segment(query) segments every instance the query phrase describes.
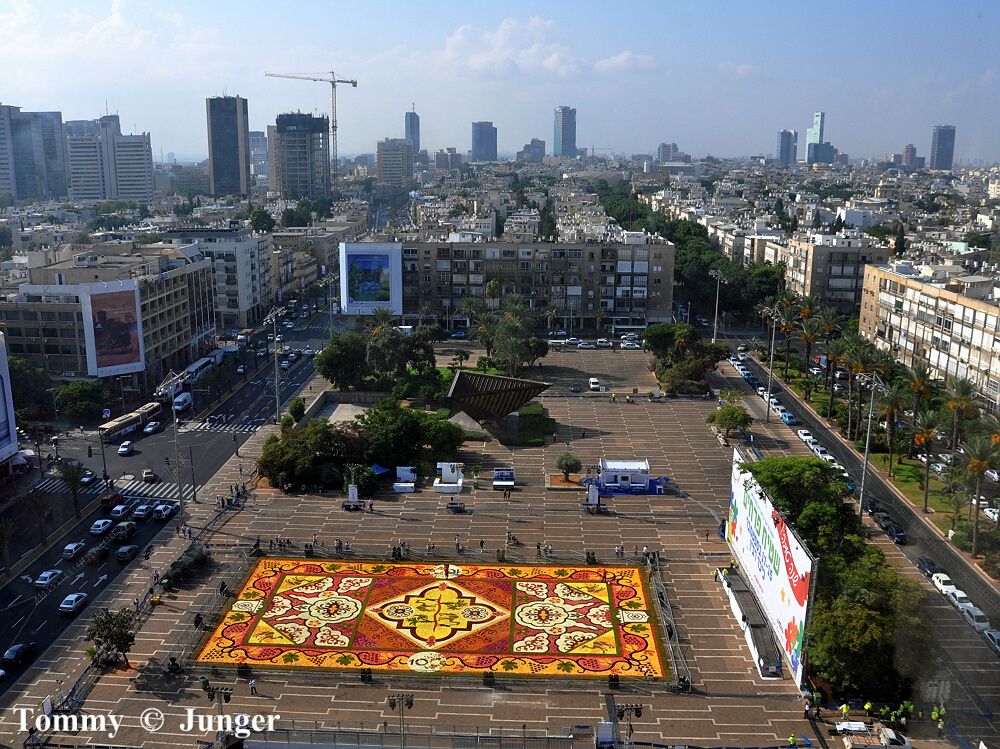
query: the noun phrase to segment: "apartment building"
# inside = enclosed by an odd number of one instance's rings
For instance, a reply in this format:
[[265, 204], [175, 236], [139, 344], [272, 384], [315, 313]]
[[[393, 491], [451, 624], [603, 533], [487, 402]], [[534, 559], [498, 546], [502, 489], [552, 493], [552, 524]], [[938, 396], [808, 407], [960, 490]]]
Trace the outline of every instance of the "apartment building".
[[777, 261], [786, 264], [786, 288], [797, 294], [817, 297], [825, 304], [833, 306], [843, 315], [855, 316], [861, 308], [865, 267], [870, 264], [886, 263], [891, 250], [886, 246], [873, 243], [870, 238], [855, 230], [847, 230], [836, 235], [816, 234], [790, 239], [787, 245], [779, 245]]
[[106, 115], [97, 120], [79, 120], [65, 122], [66, 144], [69, 167], [69, 196], [76, 201], [95, 201], [109, 199], [131, 200], [145, 204], [152, 203], [154, 192], [153, 161], [149, 134], [122, 135], [119, 115]]
[[413, 142], [407, 139], [394, 139], [388, 138], [377, 143], [377, 173], [379, 182], [384, 182], [390, 185], [400, 187], [405, 186], [413, 179], [414, 147]]
[[4, 320], [9, 352], [47, 371], [55, 380], [84, 377], [113, 379], [92, 350], [96, 333], [93, 316], [84, 313], [97, 307], [92, 301], [110, 291], [138, 291], [138, 363], [121, 367], [130, 376], [132, 385], [146, 388], [157, 385], [170, 370], [179, 371], [202, 356], [201, 351], [214, 348], [215, 320], [213, 310], [210, 260], [193, 246], [141, 245], [129, 242], [95, 248], [68, 245], [58, 250], [32, 253], [30, 261], [39, 265], [29, 268], [29, 282], [21, 285], [17, 292], [0, 297], [0, 316]]
[[868, 265], [865, 271], [859, 333], [880, 349], [890, 351], [896, 360], [909, 367], [921, 361], [929, 366], [934, 377], [945, 380], [949, 377], [968, 378], [977, 384], [989, 410], [996, 411], [1000, 395], [1000, 308], [993, 294], [995, 279], [985, 276], [971, 275], [959, 266], [934, 266], [915, 270], [907, 262], [888, 265]]
[[331, 172], [329, 118], [300, 113], [278, 114], [275, 126], [268, 126], [267, 131], [269, 174], [269, 195], [294, 199], [305, 198], [314, 199], [328, 196], [330, 192]]
[[161, 234], [163, 242], [174, 245], [193, 244], [211, 260], [216, 320], [216, 326], [223, 332], [255, 326], [265, 317], [271, 307], [274, 296], [270, 247], [268, 236], [256, 237], [250, 228], [241, 226], [238, 222], [231, 222], [228, 228], [193, 227], [164, 230]]
[[[564, 312], [560, 326], [571, 332], [595, 334], [646, 327], [650, 323], [671, 321], [674, 245], [641, 233], [628, 233], [623, 242], [544, 243], [478, 242], [403, 242], [402, 247], [404, 324], [418, 324], [425, 304], [449, 327], [466, 325], [456, 312], [465, 297], [485, 299], [486, 284], [496, 278], [503, 293], [519, 293], [529, 308], [538, 313], [551, 303]], [[598, 332], [598, 312], [602, 317]]]

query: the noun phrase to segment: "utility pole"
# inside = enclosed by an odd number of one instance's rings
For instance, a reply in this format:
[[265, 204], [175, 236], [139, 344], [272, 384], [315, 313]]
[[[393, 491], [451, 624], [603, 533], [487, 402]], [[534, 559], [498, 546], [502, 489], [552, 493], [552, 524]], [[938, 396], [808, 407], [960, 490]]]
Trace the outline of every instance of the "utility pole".
[[264, 325], [271, 323], [273, 330], [272, 336], [274, 340], [274, 378], [275, 400], [274, 423], [278, 425], [279, 421], [281, 400], [280, 396], [279, 367], [280, 341], [278, 341], [277, 322], [280, 312], [279, 307], [273, 307], [264, 320]]
[[713, 335], [712, 342], [715, 345], [718, 335], [718, 312], [720, 292], [722, 283], [728, 283], [728, 282], [720, 270], [716, 269], [709, 270], [709, 275], [717, 280], [717, 291], [715, 307]]
[[[188, 372], [177, 373], [170, 371], [160, 386], [154, 392], [154, 397], [165, 398], [168, 405], [171, 409], [173, 414], [174, 450], [174, 457], [176, 472], [176, 482], [178, 486], [179, 513], [180, 517], [184, 518], [184, 493], [181, 486], [179, 455], [179, 414], [173, 407], [173, 399], [188, 378]], [[166, 455], [165, 462], [169, 465]]]

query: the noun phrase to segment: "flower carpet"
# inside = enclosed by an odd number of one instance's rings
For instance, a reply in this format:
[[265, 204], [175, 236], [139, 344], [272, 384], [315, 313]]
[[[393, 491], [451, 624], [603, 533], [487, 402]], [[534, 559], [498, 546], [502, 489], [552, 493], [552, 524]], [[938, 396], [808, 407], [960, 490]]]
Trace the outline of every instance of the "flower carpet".
[[457, 674], [478, 675], [487, 671], [527, 676], [602, 677], [609, 674], [658, 678], [668, 675], [640, 567], [583, 567], [385, 563], [341, 563], [269, 558], [261, 560], [196, 657], [202, 663], [283, 668]]

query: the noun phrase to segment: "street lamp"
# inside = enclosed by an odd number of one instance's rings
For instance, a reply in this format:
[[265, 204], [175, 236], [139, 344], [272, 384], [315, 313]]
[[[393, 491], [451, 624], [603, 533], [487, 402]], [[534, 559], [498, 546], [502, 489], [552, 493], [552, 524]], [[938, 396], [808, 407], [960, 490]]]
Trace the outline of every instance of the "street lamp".
[[625, 719], [627, 728], [625, 746], [630, 748], [632, 741], [633, 730], [632, 721], [633, 714], [636, 718], [641, 718], [643, 705], [630, 703], [617, 706], [617, 716], [619, 720]]
[[863, 518], [864, 499], [870, 452], [870, 442], [874, 409], [874, 400], [876, 391], [883, 392], [888, 392], [888, 388], [879, 379], [875, 373], [868, 375], [872, 378], [871, 387], [871, 394], [866, 437], [864, 457], [863, 462], [863, 468], [859, 493], [859, 521]]
[[403, 693], [398, 694], [392, 694], [387, 697], [387, 700], [390, 710], [395, 711], [398, 706], [399, 711], [400, 733], [400, 745], [401, 749], [405, 749], [405, 710], [412, 709], [413, 705], [413, 694]]
[[714, 324], [712, 343], [715, 344], [716, 342], [718, 331], [718, 312], [720, 292], [722, 283], [729, 283], [721, 271], [717, 269], [713, 269], [709, 271], [710, 277], [717, 279], [717, 292], [715, 305]]
[[770, 403], [772, 391], [772, 381], [773, 373], [774, 353], [778, 308], [776, 305], [774, 308], [767, 308], [763, 310], [765, 315], [771, 318], [772, 322], [772, 333], [770, 347], [766, 399], [765, 423], [769, 423], [769, 419], [771, 411]]

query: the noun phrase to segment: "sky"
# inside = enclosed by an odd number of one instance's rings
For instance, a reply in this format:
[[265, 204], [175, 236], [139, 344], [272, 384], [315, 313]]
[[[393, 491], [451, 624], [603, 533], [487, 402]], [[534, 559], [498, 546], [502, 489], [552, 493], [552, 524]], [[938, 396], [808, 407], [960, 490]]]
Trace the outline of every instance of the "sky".
[[888, 155], [913, 142], [919, 155], [929, 156], [933, 125], [956, 125], [955, 159], [1000, 162], [1000, 4], [993, 0], [896, 0], [819, 2], [627, 0], [502, 2], [299, 0], [293, 3], [221, 0], [44, 0], [0, 0], [0, 102], [32, 111], [61, 110], [64, 119], [94, 119], [107, 111], [119, 113], [123, 132], [150, 132], [156, 160], [162, 151], [186, 160], [207, 157], [206, 97], [228, 94], [247, 98], [251, 130], [264, 130], [282, 112], [330, 113], [329, 84], [264, 77], [265, 72], [307, 75], [334, 70], [340, 78], [358, 80], [357, 88], [338, 86], [339, 154], [374, 153], [377, 140], [404, 135], [404, 113], [414, 107], [421, 119], [421, 147], [431, 152], [446, 147], [469, 150], [472, 121], [491, 120], [497, 128], [499, 152], [513, 154], [533, 137], [542, 138], [552, 152], [554, 107], [565, 105], [577, 108], [577, 145], [606, 153], [654, 153], [660, 142], [672, 142], [695, 157], [774, 154], [779, 129], [799, 130], [799, 157], [805, 157], [805, 133], [816, 110], [826, 111], [826, 139], [853, 158]]

